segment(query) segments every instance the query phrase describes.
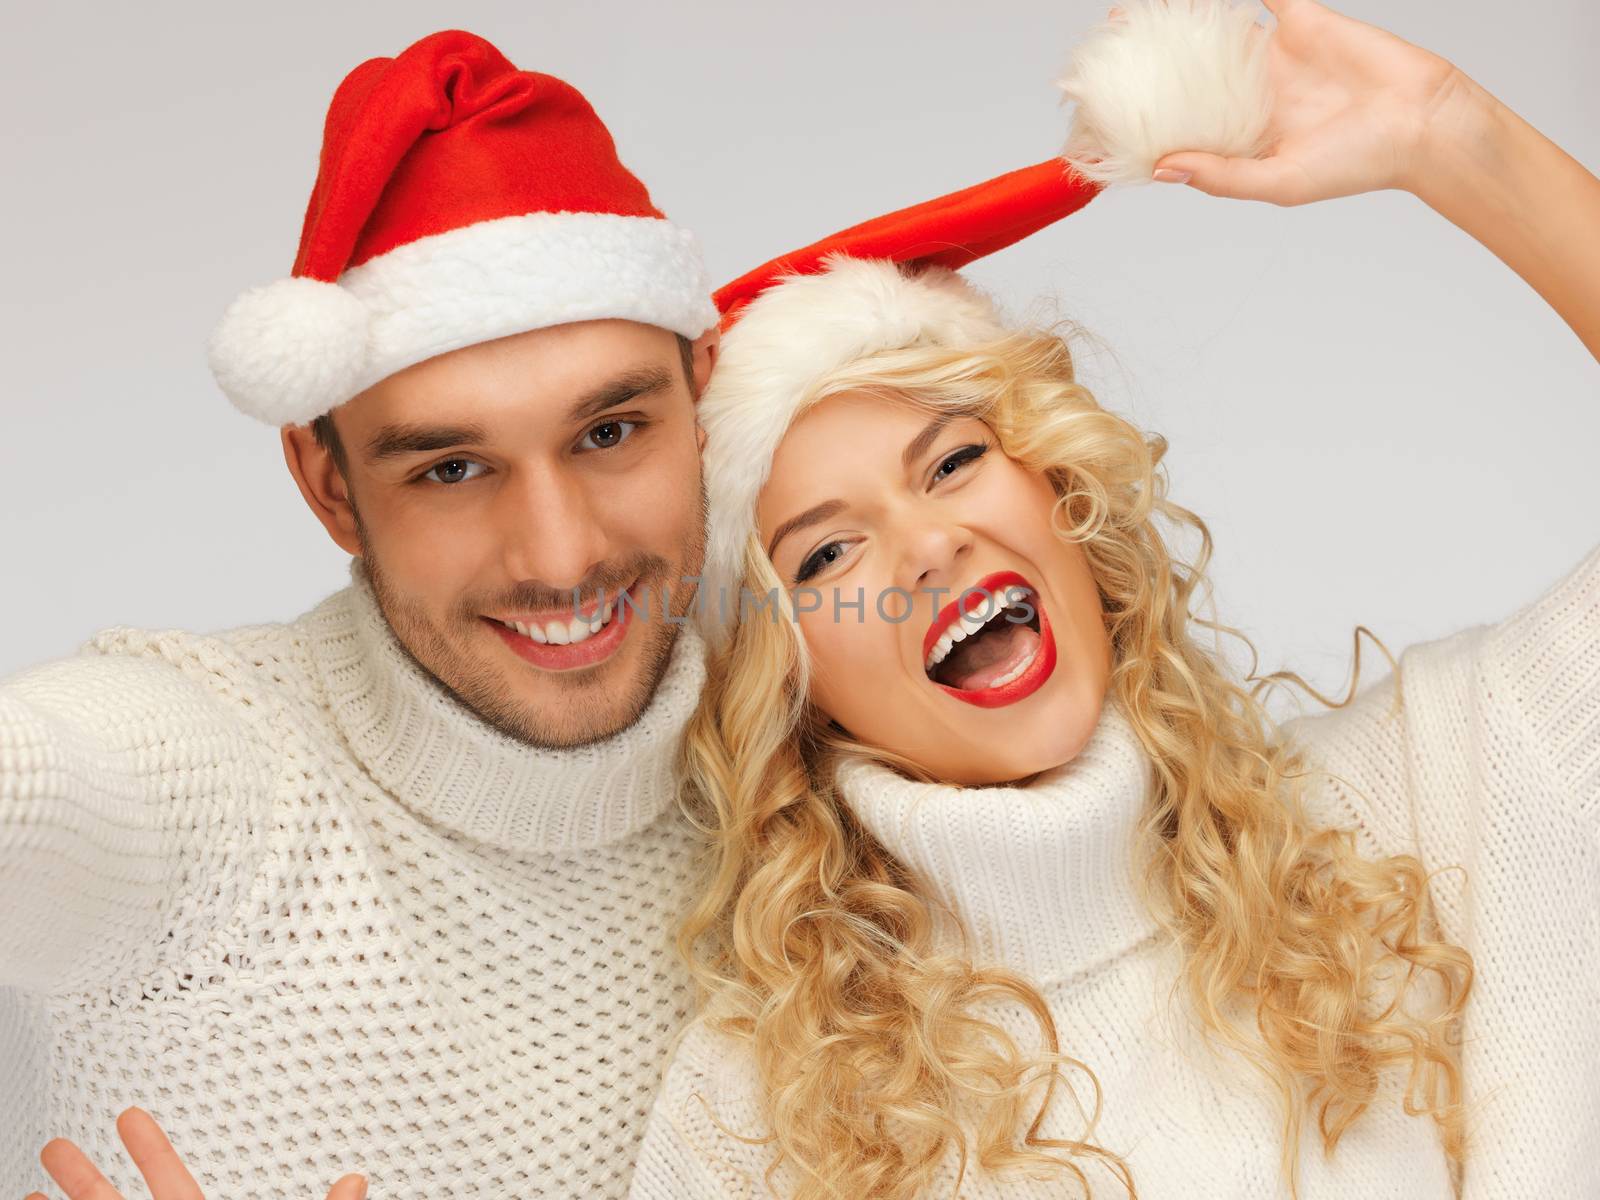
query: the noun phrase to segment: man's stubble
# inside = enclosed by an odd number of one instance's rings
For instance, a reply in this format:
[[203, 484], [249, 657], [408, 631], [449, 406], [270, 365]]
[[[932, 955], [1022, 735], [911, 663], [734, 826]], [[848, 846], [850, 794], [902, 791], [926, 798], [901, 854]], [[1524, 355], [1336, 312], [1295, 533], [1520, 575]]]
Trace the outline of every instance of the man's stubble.
[[[661, 556], [642, 552], [627, 562], [609, 565], [580, 587], [580, 608], [590, 612], [598, 594], [610, 598], [637, 576], [642, 602], [639, 614], [651, 618], [634, 624], [649, 641], [642, 654], [642, 667], [631, 680], [615, 680], [600, 672], [548, 673], [561, 695], [542, 712], [517, 700], [509, 678], [496, 666], [464, 652], [460, 641], [451, 638], [415, 599], [396, 588], [380, 562], [352, 495], [349, 500], [363, 554], [363, 562], [381, 611], [402, 649], [441, 693], [496, 730], [533, 748], [566, 749], [601, 741], [633, 725], [644, 712], [669, 667], [679, 631], [694, 604], [706, 539], [707, 496], [702, 476], [697, 514], [683, 543], [676, 566]], [[571, 605], [572, 590], [556, 591], [542, 587], [521, 587], [487, 605], [467, 597], [454, 621], [461, 632], [481, 626], [480, 613], [491, 608], [512, 611]], [[620, 703], [606, 692], [622, 687], [630, 693]], [[673, 621], [660, 619], [664, 610], [672, 615]]]

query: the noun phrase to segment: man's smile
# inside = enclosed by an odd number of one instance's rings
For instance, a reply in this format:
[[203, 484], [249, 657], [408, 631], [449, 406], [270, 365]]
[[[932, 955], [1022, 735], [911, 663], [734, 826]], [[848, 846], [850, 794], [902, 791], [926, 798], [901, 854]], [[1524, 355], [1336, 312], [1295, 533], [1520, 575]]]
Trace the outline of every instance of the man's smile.
[[595, 608], [591, 606], [586, 612], [581, 606], [551, 613], [486, 616], [482, 618], [521, 659], [544, 670], [563, 671], [593, 666], [611, 657], [623, 642], [641, 601], [628, 589], [623, 589]]

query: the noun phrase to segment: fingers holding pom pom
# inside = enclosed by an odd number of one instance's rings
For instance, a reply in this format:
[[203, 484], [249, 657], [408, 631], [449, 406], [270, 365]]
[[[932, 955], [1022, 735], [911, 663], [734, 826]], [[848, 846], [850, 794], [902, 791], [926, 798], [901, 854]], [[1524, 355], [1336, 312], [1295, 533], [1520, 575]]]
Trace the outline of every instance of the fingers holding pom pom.
[[[1188, 152], [1164, 156], [1159, 160], [1152, 178], [1159, 182], [1187, 183], [1192, 188], [1217, 197], [1256, 200], [1281, 206], [1296, 206], [1314, 199], [1309, 181], [1300, 165], [1280, 158], [1233, 158], [1201, 153]], [[1163, 176], [1164, 171], [1186, 174], [1184, 178]]]

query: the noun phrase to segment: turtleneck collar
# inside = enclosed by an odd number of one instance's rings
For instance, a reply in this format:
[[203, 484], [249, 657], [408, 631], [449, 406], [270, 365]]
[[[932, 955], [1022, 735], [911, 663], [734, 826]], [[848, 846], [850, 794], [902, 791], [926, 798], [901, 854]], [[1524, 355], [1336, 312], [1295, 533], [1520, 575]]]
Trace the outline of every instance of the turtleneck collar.
[[1012, 967], [1042, 986], [1086, 973], [1154, 935], [1159, 927], [1136, 892], [1136, 834], [1154, 778], [1152, 763], [1124, 715], [1108, 701], [1091, 739], [1072, 761], [1041, 774], [1025, 786], [960, 787], [912, 781], [882, 763], [855, 759], [842, 761], [834, 775], [840, 797], [885, 847], [921, 874], [967, 926], [974, 962]]
[[669, 806], [677, 788], [677, 756], [683, 730], [698, 702], [705, 676], [704, 642], [689, 622], [680, 627], [668, 667], [647, 707], [633, 725], [604, 740], [560, 751], [529, 746], [489, 726], [423, 671], [402, 647], [382, 613], [360, 558], [351, 564], [352, 585], [331, 596], [307, 616], [314, 658], [324, 680], [333, 718], [359, 760], [377, 782], [419, 816], [480, 841], [513, 851], [573, 851], [613, 842], [644, 828]]

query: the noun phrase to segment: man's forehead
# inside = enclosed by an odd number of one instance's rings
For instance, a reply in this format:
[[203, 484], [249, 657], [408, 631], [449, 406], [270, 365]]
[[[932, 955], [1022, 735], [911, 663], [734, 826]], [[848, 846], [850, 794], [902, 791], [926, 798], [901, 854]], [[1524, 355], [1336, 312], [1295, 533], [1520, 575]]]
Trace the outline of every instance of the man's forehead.
[[349, 403], [352, 409], [367, 399], [377, 403], [362, 407], [394, 409], [394, 415], [408, 419], [418, 416], [409, 406], [443, 404], [454, 396], [473, 401], [519, 400], [549, 397], [557, 401], [593, 389], [615, 375], [635, 368], [676, 363], [679, 357], [675, 337], [670, 332], [630, 321], [607, 320], [572, 323], [526, 331], [444, 351], [387, 375]]

